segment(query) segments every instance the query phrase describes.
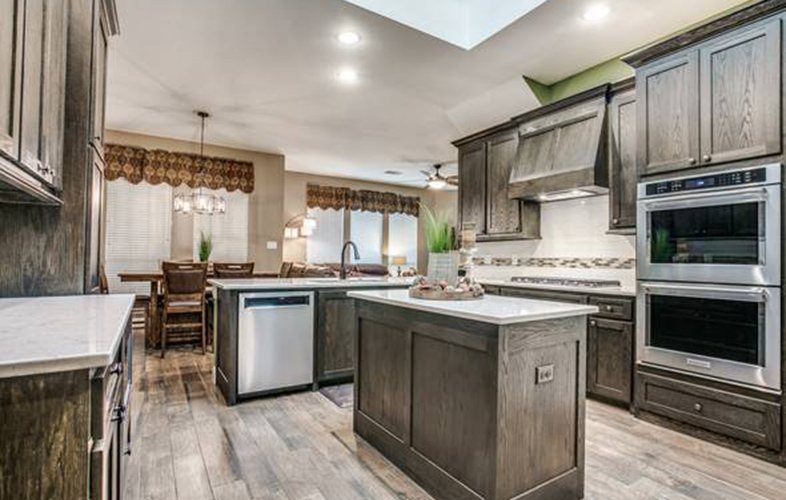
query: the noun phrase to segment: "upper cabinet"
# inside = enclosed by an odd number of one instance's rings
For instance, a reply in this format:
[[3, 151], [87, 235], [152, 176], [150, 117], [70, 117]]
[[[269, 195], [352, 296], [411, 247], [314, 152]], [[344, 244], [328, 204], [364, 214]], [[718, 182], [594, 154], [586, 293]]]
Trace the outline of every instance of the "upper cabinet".
[[782, 152], [781, 124], [783, 109], [782, 94], [782, 16], [751, 22], [769, 6], [761, 5], [722, 19], [630, 56], [625, 60], [636, 67], [638, 130], [638, 165], [640, 176], [775, 155]]
[[459, 229], [466, 224], [474, 224], [478, 241], [495, 241], [539, 238], [540, 216], [539, 205], [509, 198], [509, 178], [516, 159], [518, 147], [518, 136], [515, 125], [502, 129], [496, 129], [480, 135], [465, 143], [459, 142]]
[[97, 9], [93, 36], [93, 56], [94, 66], [92, 75], [93, 79], [91, 83], [93, 107], [91, 130], [91, 144], [103, 160], [103, 155], [105, 124], [106, 80], [108, 41], [107, 15], [105, 8]]
[[637, 190], [636, 145], [637, 141], [636, 134], [636, 98], [635, 89], [630, 85], [612, 95], [609, 107], [609, 193], [610, 214], [609, 227], [610, 231], [630, 232], [635, 229], [636, 221], [636, 198]]
[[0, 36], [0, 84], [0, 197], [0, 201], [59, 203], [57, 195], [61, 187], [64, 120], [67, 18], [66, 3], [60, 0], [1, 0], [3, 14]]

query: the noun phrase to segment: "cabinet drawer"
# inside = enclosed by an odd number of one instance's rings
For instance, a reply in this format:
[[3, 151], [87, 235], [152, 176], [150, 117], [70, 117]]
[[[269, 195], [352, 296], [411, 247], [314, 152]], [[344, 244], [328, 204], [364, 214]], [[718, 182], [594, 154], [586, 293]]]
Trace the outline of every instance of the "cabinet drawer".
[[638, 372], [638, 378], [636, 402], [638, 408], [720, 434], [779, 451], [781, 447], [781, 406], [775, 403], [752, 398], [717, 389], [655, 375]]
[[586, 304], [587, 302], [587, 296], [568, 293], [518, 288], [501, 288], [501, 295], [506, 296], [526, 298], [537, 300], [541, 300], [562, 302]]
[[597, 306], [600, 311], [593, 316], [599, 317], [627, 321], [633, 321], [633, 300], [629, 299], [605, 297], [589, 297], [589, 304]]

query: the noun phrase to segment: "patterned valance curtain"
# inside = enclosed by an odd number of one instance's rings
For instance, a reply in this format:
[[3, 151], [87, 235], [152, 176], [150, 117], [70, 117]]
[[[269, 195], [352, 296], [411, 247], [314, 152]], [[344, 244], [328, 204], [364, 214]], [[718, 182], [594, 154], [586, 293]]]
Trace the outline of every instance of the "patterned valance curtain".
[[306, 202], [308, 208], [335, 209], [344, 209], [386, 213], [400, 213], [417, 217], [419, 213], [419, 197], [404, 196], [395, 193], [364, 190], [354, 190], [342, 187], [321, 186], [314, 184], [307, 184], [307, 198]]
[[140, 147], [110, 144], [105, 147], [105, 157], [106, 163], [105, 178], [110, 181], [123, 177], [133, 184], [137, 184], [144, 180], [153, 185], [165, 183], [175, 187], [184, 184], [193, 188], [203, 185], [211, 189], [224, 189], [230, 192], [237, 190], [247, 193], [254, 192], [254, 163], [229, 159], [210, 157], [203, 158], [196, 154], [173, 152], [162, 150], [149, 150]]

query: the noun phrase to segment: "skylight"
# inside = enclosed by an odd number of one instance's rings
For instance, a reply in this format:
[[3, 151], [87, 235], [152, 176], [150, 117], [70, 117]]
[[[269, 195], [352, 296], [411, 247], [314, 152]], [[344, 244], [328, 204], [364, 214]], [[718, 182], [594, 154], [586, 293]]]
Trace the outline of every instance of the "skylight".
[[547, 0], [394, 0], [344, 0], [350, 3], [408, 26], [467, 50], [471, 49], [511, 24]]

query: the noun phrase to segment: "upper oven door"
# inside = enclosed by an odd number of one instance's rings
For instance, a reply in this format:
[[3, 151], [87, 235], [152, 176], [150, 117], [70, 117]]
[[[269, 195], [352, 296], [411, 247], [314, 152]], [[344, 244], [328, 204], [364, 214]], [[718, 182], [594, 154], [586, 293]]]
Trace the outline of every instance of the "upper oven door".
[[639, 362], [659, 365], [733, 382], [776, 390], [781, 389], [781, 344], [780, 289], [776, 287], [761, 287], [710, 285], [669, 284], [654, 282], [640, 282], [637, 303], [637, 358]]
[[637, 267], [639, 279], [673, 281], [778, 286], [781, 281], [780, 229], [781, 199], [780, 184], [773, 184], [714, 191], [698, 192], [641, 199], [638, 203], [637, 218]]

